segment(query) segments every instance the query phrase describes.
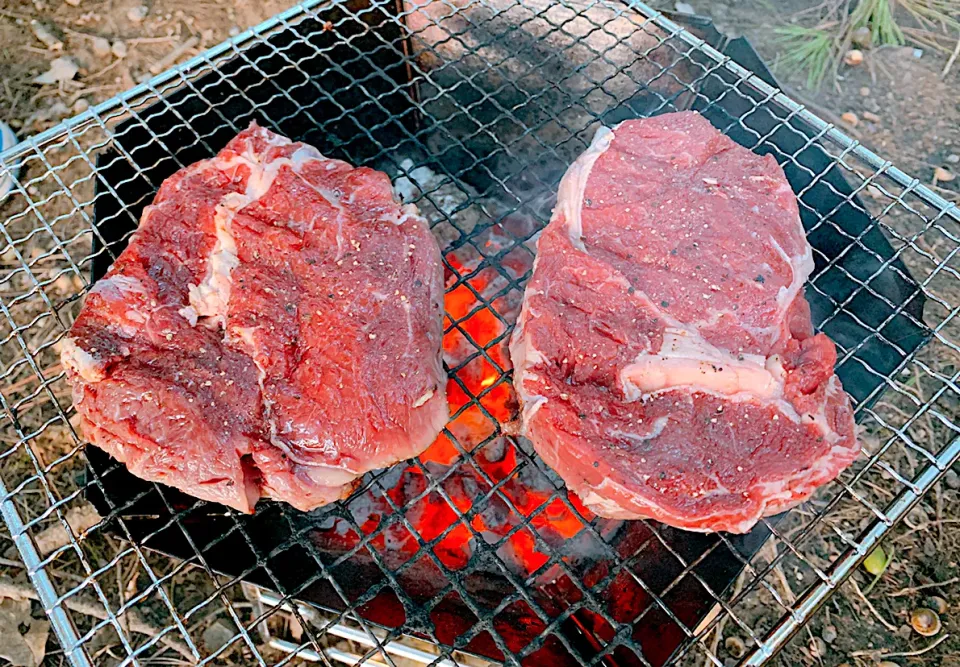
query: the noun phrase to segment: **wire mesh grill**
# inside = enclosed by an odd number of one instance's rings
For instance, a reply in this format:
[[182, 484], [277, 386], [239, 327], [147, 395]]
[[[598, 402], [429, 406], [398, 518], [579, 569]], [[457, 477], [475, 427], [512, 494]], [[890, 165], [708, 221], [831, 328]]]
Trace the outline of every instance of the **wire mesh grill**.
[[[412, 659], [440, 664], [725, 664], [716, 640], [723, 625], [736, 627], [751, 651], [745, 663], [759, 665], [785, 644], [866, 554], [960, 455], [958, 343], [958, 209], [782, 95], [764, 78], [640, 3], [605, 1], [488, 0], [392, 1], [302, 5], [5, 153], [0, 170], [14, 179], [14, 193], [3, 205], [0, 345], [4, 418], [0, 440], [0, 508], [8, 528], [0, 546], [20, 560], [71, 664], [144, 664], [165, 655], [199, 663], [284, 664], [295, 659], [401, 665]], [[428, 218], [444, 252], [447, 280], [444, 352], [450, 376], [451, 423], [422, 459], [368, 476], [350, 500], [306, 515], [266, 502], [249, 518], [138, 481], [81, 441], [57, 351], [86, 291], [118, 254], [162, 179], [186, 164], [212, 154], [252, 119], [336, 157], [385, 170]], [[796, 191], [818, 265], [807, 291], [818, 326], [838, 342], [841, 378], [856, 400], [864, 454], [855, 465], [806, 504], [742, 537], [693, 535], [647, 522], [615, 522], [592, 517], [520, 439], [502, 433], [513, 406], [505, 344], [533, 258], [533, 240], [548, 218], [559, 177], [602, 123], [685, 108], [697, 109], [738, 142], [778, 158]], [[419, 652], [397, 653], [396, 641], [413, 635]], [[250, 583], [279, 594], [251, 595]]]

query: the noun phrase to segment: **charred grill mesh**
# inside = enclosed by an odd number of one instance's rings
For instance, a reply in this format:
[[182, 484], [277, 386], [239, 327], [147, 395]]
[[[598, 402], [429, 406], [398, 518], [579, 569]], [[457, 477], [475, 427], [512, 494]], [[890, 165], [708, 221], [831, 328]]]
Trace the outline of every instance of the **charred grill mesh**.
[[[956, 254], [960, 246], [957, 208], [776, 91], [761, 62], [721, 40], [705, 26], [692, 23], [690, 33], [642, 4], [607, 1], [488, 0], [399, 3], [390, 2], [307, 2], [205, 54], [20, 145], [1, 157], [0, 178], [12, 177], [15, 191], [3, 204], [0, 345], [3, 422], [0, 438], [0, 507], [7, 526], [0, 547], [21, 564], [71, 664], [97, 664], [113, 644], [121, 664], [143, 664], [161, 654], [206, 663], [232, 657], [243, 664], [285, 664], [300, 655], [329, 664], [358, 659], [367, 664], [410, 664], [388, 644], [414, 634], [441, 664], [483, 664], [468, 653], [511, 664], [724, 664], [712, 635], [723, 623], [748, 640], [749, 664], [759, 664], [784, 645], [868, 552], [960, 456]], [[451, 380], [451, 425], [422, 460], [367, 476], [351, 500], [306, 516], [269, 503], [247, 518], [135, 479], [79, 439], [57, 350], [84, 293], [118, 254], [163, 177], [217, 150], [253, 118], [289, 136], [312, 143], [327, 155], [386, 170], [429, 218], [443, 249], [448, 276], [444, 349]], [[741, 537], [695, 535], [649, 523], [603, 521], [591, 516], [529, 449], [496, 426], [512, 408], [505, 344], [533, 258], [533, 238], [549, 217], [553, 192], [567, 164], [585, 147], [598, 124], [684, 108], [696, 108], [738, 142], [778, 158], [797, 193], [818, 266], [807, 292], [817, 324], [839, 344], [841, 378], [857, 402], [864, 452], [861, 460], [804, 506]], [[248, 583], [279, 592], [269, 605], [243, 594]], [[203, 634], [214, 623], [225, 623], [233, 637], [217, 645]], [[265, 636], [299, 626], [293, 642], [266, 644]], [[344, 648], [341, 637], [361, 637]]]

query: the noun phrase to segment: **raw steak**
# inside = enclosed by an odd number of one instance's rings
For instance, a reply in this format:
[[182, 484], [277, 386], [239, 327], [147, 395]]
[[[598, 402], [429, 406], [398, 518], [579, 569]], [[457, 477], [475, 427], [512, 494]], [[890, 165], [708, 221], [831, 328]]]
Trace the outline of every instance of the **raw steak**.
[[630, 519], [646, 517], [689, 530], [745, 532], [761, 518], [798, 504], [854, 460], [858, 452], [851, 404], [833, 371], [836, 350], [827, 336], [814, 334], [802, 288], [814, 265], [792, 191], [774, 158], [757, 156], [719, 133], [697, 113], [687, 112], [623, 122], [613, 130], [600, 129], [589, 149], [570, 167], [562, 181], [553, 218], [539, 239], [538, 255], [511, 344], [516, 386], [523, 404], [522, 427], [539, 453], [594, 512], [605, 517]]
[[442, 272], [438, 246], [414, 207], [397, 205], [386, 174], [323, 157], [315, 148], [288, 140], [254, 124], [231, 141], [216, 157], [185, 167], [164, 182], [125, 251], [92, 290], [61, 351], [85, 436], [143, 478], [174, 486], [192, 495], [250, 512], [260, 497], [272, 497], [307, 511], [348, 494], [359, 475], [420, 454], [446, 423], [445, 378], [440, 360]]

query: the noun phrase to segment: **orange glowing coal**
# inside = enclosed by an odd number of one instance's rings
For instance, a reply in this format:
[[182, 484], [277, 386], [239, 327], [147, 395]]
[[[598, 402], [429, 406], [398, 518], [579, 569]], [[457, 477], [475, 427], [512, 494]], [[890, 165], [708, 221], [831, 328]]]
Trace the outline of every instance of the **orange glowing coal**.
[[[419, 466], [411, 465], [388, 477], [393, 481], [387, 493], [394, 506], [406, 508], [405, 516], [423, 541], [436, 541], [432, 549], [442, 563], [452, 571], [464, 568], [475, 550], [477, 539], [495, 545], [500, 558], [523, 577], [539, 571], [549, 559], [534, 534], [555, 545], [576, 536], [584, 527], [580, 515], [589, 520], [594, 516], [574, 498], [570, 498], [580, 516], [570, 511], [562, 499], [552, 498], [555, 489], [518, 450], [513, 438], [503, 434], [500, 427], [516, 418], [517, 404], [512, 384], [504, 374], [510, 367], [506, 324], [515, 318], [520, 295], [515, 293], [511, 312], [505, 312], [508, 281], [492, 267], [479, 268], [484, 258], [470, 245], [446, 255], [450, 268], [445, 299], [445, 333], [442, 347], [451, 376], [447, 390], [451, 420], [446, 431], [418, 459], [443, 490], [423, 494], [432, 482]], [[420, 542], [400, 522], [394, 522], [370, 543], [379, 551], [392, 552], [390, 560], [399, 563], [416, 555]], [[353, 503], [355, 520], [364, 535], [372, 533], [392, 511], [384, 499], [371, 494], [367, 502]], [[532, 261], [532, 254], [517, 254], [511, 270], [515, 276], [524, 275]], [[494, 229], [484, 247], [485, 254], [506, 243], [507, 235]], [[349, 532], [348, 542], [359, 541], [360, 537]], [[498, 493], [491, 492], [491, 484], [500, 484]], [[462, 460], [466, 452], [472, 461]]]

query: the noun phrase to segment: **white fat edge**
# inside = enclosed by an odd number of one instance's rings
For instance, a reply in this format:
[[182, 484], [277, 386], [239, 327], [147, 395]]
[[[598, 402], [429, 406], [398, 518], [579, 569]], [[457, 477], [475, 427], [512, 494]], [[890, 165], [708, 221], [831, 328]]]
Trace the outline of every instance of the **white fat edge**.
[[403, 204], [400, 209], [401, 214], [394, 223], [395, 225], [400, 226], [409, 221], [422, 224], [427, 224], [426, 220], [420, 213], [418, 207], [414, 204]]
[[614, 131], [601, 125], [597, 130], [590, 145], [566, 171], [559, 185], [557, 202], [553, 215], [563, 214], [571, 243], [579, 250], [585, 250], [582, 240], [582, 208], [587, 182], [596, 160], [608, 150], [614, 138]]
[[[610, 478], [604, 478], [600, 484], [587, 489], [578, 494], [585, 505], [592, 510], [596, 508], [607, 511], [602, 516], [618, 519], [651, 518], [667, 523], [674, 522], [693, 532], [715, 532], [713, 528], [691, 526], [685, 525], [692, 519], [686, 516], [673, 514], [649, 498], [634, 491]], [[639, 510], [628, 510], [615, 501], [610, 499], [608, 494], [612, 491], [628, 498]], [[743, 529], [751, 526], [763, 515], [759, 513], [735, 524], [735, 528]], [[696, 517], [696, 523], [707, 523], [718, 517], [724, 516], [724, 512], [717, 512]]]
[[[636, 357], [634, 362], [623, 367], [620, 372], [621, 389], [628, 401], [640, 400], [653, 394], [681, 387], [702, 388], [725, 396], [748, 391], [755, 397], [774, 399], [782, 397], [785, 376], [778, 358], [749, 354], [740, 355], [742, 359], [707, 342], [698, 332], [667, 327], [664, 332], [662, 345], [658, 353], [642, 352]], [[669, 376], [672, 368], [675, 373], [696, 374], [697, 382], [671, 380]], [[643, 376], [651, 376], [646, 382], [642, 381]]]
[[[281, 168], [288, 165], [299, 176], [301, 167], [308, 161], [325, 160], [324, 156], [312, 146], [302, 145], [288, 157], [274, 159], [267, 163], [261, 161], [261, 155], [253, 152], [248, 143], [246, 151], [226, 159], [213, 158], [210, 165], [223, 171], [243, 165], [249, 170], [246, 188], [243, 193], [227, 193], [217, 206], [214, 217], [216, 241], [207, 262], [207, 274], [200, 283], [189, 287], [189, 306], [179, 310], [180, 314], [194, 327], [200, 317], [207, 317], [218, 326], [225, 327], [227, 310], [232, 286], [231, 272], [239, 265], [236, 242], [232, 230], [232, 222], [237, 212], [260, 199], [268, 192]], [[265, 135], [269, 143], [276, 146], [288, 145], [293, 142], [277, 135], [269, 136]], [[332, 192], [324, 193], [304, 179], [311, 187], [338, 207], [339, 202]], [[342, 243], [338, 237], [338, 246]]]
[[813, 423], [823, 435], [825, 441], [831, 445], [831, 455], [837, 450], [841, 450], [845, 451], [848, 449], [841, 444], [844, 440], [844, 435], [838, 433], [829, 426], [826, 415], [826, 408], [830, 398], [839, 394], [843, 396], [844, 392], [836, 375], [832, 375], [828, 381], [825, 398], [818, 406], [817, 412], [810, 415], [804, 415], [803, 423]]
[[341, 469], [321, 466], [309, 465], [300, 464], [302, 473], [311, 479], [316, 485], [326, 487], [333, 489], [339, 489], [351, 483], [356, 479], [358, 475], [351, 473], [347, 476], [342, 475]]
[[78, 345], [72, 337], [66, 337], [60, 342], [61, 354], [61, 360], [64, 366], [74, 371], [84, 380], [91, 383], [99, 382], [105, 378], [105, 374], [99, 362], [89, 353]]
[[196, 309], [192, 306], [186, 306], [178, 310], [179, 314], [186, 319], [191, 326], [196, 326], [197, 322], [198, 322], [199, 314]]
[[805, 283], [814, 270], [814, 262], [812, 248], [807, 240], [798, 218], [797, 220], [800, 230], [804, 253], [791, 257], [771, 235], [769, 241], [777, 252], [791, 268], [793, 277], [789, 286], [781, 287], [778, 291], [776, 298], [778, 310], [781, 314], [781, 319], [796, 297], [803, 289]]
[[[267, 128], [251, 122], [247, 129], [254, 128], [254, 132], [265, 141], [272, 146], [284, 146], [293, 143], [289, 138], [271, 131]], [[250, 142], [247, 142], [247, 151], [249, 152]]]
[[601, 496], [591, 488], [588, 488], [584, 491], [577, 493], [581, 501], [588, 509], [605, 518], [615, 519], [630, 520], [636, 518], [636, 513], [624, 510], [620, 505]]
[[434, 390], [430, 389], [413, 403], [413, 408], [418, 408], [425, 404], [429, 400], [434, 396]]
[[[511, 355], [515, 362], [519, 360], [519, 374], [515, 365], [515, 387], [522, 404], [521, 421], [521, 431], [525, 432], [530, 422], [538, 410], [549, 401], [546, 397], [526, 390], [524, 384], [526, 380], [535, 381], [539, 380], [539, 375], [530, 369], [543, 360], [543, 355], [531, 345], [529, 338], [525, 333], [522, 337], [522, 342], [515, 346], [511, 345]], [[531, 358], [537, 360], [531, 362]]]
[[[275, 419], [270, 419], [270, 443], [284, 452], [288, 459], [300, 466], [311, 469], [310, 477], [326, 486], [342, 486], [350, 483], [363, 473], [363, 470], [355, 470], [345, 464], [339, 465], [331, 465], [314, 461], [299, 455], [297, 451], [319, 452], [328, 457], [332, 458], [339, 455], [340, 451], [336, 444], [329, 438], [322, 440], [316, 439], [310, 442], [301, 441], [296, 443], [294, 447], [280, 438]], [[312, 473], [324, 474], [324, 481], [320, 482]]]
[[813, 477], [812, 470], [807, 470], [805, 472], [771, 481], [770, 480], [760, 481], [750, 486], [751, 492], [759, 494], [763, 499], [765, 506], [778, 506], [785, 502], [793, 501], [795, 494], [794, 489], [804, 486], [805, 481]]
[[90, 290], [88, 294], [98, 294], [104, 299], [124, 300], [129, 294], [139, 294], [146, 295], [147, 291], [139, 279], [118, 273], [97, 281]]
[[[546, 357], [534, 347], [526, 330], [526, 322], [532, 316], [529, 301], [537, 292], [528, 285], [516, 323], [510, 339], [509, 348], [510, 356], [514, 364], [514, 386], [522, 405], [521, 416], [521, 433], [525, 433], [530, 421], [536, 413], [548, 400], [545, 396], [528, 391], [525, 386], [525, 380], [537, 381], [540, 377], [532, 370], [536, 365], [548, 363]], [[532, 275], [536, 274], [539, 255], [534, 260]]]
[[[672, 520], [684, 526], [684, 529], [694, 532], [716, 532], [714, 528], [684, 525], [692, 519], [681, 515], [676, 515], [666, 511], [663, 507], [643, 496], [612, 480], [606, 479], [600, 486], [601, 491], [606, 484], [616, 488], [623, 493], [630, 495], [636, 504], [648, 508], [652, 517], [658, 520], [668, 522]], [[733, 532], [745, 532], [749, 529], [766, 514], [766, 503], [761, 503], [756, 510], [734, 522], [730, 520], [731, 513], [724, 511], [719, 511], [705, 514], [696, 518], [696, 522], [700, 524], [710, 524], [720, 519], [729, 524], [726, 530]], [[717, 485], [714, 490], [703, 495], [718, 494], [725, 494], [730, 495], [730, 490], [714, 475], [709, 478]]]
[[[322, 485], [336, 487], [345, 485], [354, 481], [364, 471], [354, 470], [345, 465], [333, 466], [309, 460], [297, 454], [291, 447], [272, 432], [270, 438], [271, 444], [281, 450], [290, 461], [305, 469], [305, 473], [309, 475], [313, 480]], [[330, 440], [318, 449], [327, 454], [338, 455], [340, 450]], [[308, 451], [312, 448], [303, 447]], [[273, 424], [271, 423], [271, 429], [273, 432]], [[318, 479], [317, 474], [322, 475]]]
[[232, 233], [232, 221], [237, 210], [242, 207], [246, 197], [232, 192], [218, 204], [214, 215], [215, 235], [214, 247], [207, 259], [207, 276], [198, 284], [189, 286], [189, 306], [194, 312], [181, 310], [180, 314], [190, 321], [195, 322], [197, 317], [207, 317], [220, 326], [226, 326], [227, 308], [232, 287], [231, 273], [239, 264], [236, 243]]

